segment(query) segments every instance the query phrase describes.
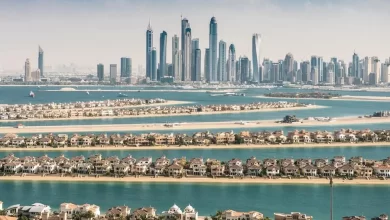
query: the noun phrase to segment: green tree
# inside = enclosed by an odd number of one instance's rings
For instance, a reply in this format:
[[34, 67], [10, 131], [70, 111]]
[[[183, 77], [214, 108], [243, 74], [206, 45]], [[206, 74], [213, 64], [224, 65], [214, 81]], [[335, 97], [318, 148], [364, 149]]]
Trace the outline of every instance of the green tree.
[[5, 216], [6, 214], [6, 210], [0, 210], [0, 216]]
[[267, 217], [266, 218], [265, 216], [263, 220], [271, 220], [271, 218]]
[[236, 134], [235, 135], [235, 144], [243, 144], [244, 142], [244, 140], [240, 135]]
[[25, 216], [20, 216], [19, 215], [18, 220], [30, 220]]

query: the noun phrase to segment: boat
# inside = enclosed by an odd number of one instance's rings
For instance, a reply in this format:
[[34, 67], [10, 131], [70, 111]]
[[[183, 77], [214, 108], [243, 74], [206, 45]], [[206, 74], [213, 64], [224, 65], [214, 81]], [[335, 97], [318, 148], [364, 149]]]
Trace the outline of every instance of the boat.
[[90, 94], [89, 91], [86, 91], [86, 94], [89, 95]]
[[128, 95], [126, 94], [120, 93], [119, 92], [118, 97], [128, 97]]
[[30, 90], [29, 97], [30, 97], [34, 98], [35, 96], [35, 94], [31, 91]]

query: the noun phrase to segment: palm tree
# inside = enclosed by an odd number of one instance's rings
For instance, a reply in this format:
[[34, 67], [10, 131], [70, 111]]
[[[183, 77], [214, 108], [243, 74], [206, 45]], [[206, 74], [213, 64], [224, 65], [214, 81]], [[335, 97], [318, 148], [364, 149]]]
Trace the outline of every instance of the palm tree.
[[0, 216], [6, 216], [6, 210], [0, 210]]
[[222, 211], [220, 210], [219, 209], [213, 217], [212, 215], [212, 219], [215, 220], [221, 220], [222, 218]]
[[266, 217], [262, 220], [271, 220], [271, 218], [267, 217]]

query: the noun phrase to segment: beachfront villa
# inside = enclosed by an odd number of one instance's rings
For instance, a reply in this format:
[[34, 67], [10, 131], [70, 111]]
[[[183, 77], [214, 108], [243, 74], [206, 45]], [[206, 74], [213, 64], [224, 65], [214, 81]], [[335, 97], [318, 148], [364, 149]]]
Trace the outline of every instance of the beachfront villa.
[[222, 213], [222, 219], [225, 220], [238, 220], [242, 219], [249, 220], [262, 220], [264, 217], [262, 213], [256, 211], [244, 212], [240, 212], [232, 210], [227, 210], [223, 212]]
[[96, 205], [85, 204], [81, 205], [77, 205], [70, 203], [62, 203], [60, 206], [60, 212], [64, 212], [67, 213], [68, 219], [72, 219], [73, 216], [77, 214], [84, 214], [88, 212], [90, 212], [92, 213], [94, 217], [96, 217], [100, 216], [100, 207]]
[[0, 160], [0, 172], [9, 175], [37, 175], [41, 174], [67, 176], [65, 175], [80, 176], [86, 175], [101, 176], [118, 176], [139, 175], [162, 176], [185, 177], [243, 177], [249, 177], [253, 178], [257, 177], [266, 176], [270, 178], [283, 177], [305, 177], [309, 178], [328, 177], [332, 176], [346, 179], [357, 178], [390, 178], [390, 157], [383, 160], [376, 160], [366, 159], [362, 157], [353, 157], [348, 160], [343, 156], [336, 156], [330, 160], [326, 158], [321, 158], [313, 160], [310, 158], [301, 158], [295, 159], [291, 158], [273, 159], [268, 158], [261, 160], [253, 156], [244, 161], [238, 158], [234, 158], [226, 162], [222, 162], [216, 159], [210, 158], [206, 160], [202, 158], [193, 158], [188, 161], [185, 157], [171, 160], [165, 156], [162, 156], [153, 161], [152, 157], [144, 157], [137, 159], [129, 155], [121, 159], [116, 156], [110, 156], [106, 158], [99, 154], [94, 154], [86, 158], [81, 155], [69, 159], [62, 155], [55, 158], [51, 158], [46, 155], [38, 157], [25, 156], [21, 158], [17, 158], [12, 153]]
[[291, 212], [290, 214], [278, 213], [274, 213], [274, 219], [277, 220], [313, 220], [313, 216], [308, 216], [308, 215], [297, 212]]
[[164, 211], [160, 216], [161, 217], [164, 219], [168, 219], [187, 220], [198, 220], [198, 212], [190, 205], [189, 205], [182, 211], [175, 203], [168, 211]]
[[[323, 131], [317, 131], [313, 132], [302, 130], [289, 132], [285, 136], [283, 131], [263, 131], [257, 132], [241, 131], [235, 134], [233, 131], [227, 132], [219, 132], [214, 134], [210, 132], [197, 132], [193, 134], [176, 134], [172, 133], [168, 134], [148, 133], [136, 135], [132, 134], [114, 134], [109, 136], [106, 134], [92, 134], [82, 135], [77, 133], [70, 136], [63, 134], [57, 134], [35, 135], [28, 137], [18, 136], [14, 134], [6, 134], [0, 138], [0, 147], [30, 148], [63, 147], [79, 147], [98, 146], [102, 147], [107, 146], [148, 146], [195, 145], [197, 146], [208, 145], [253, 144], [287, 144], [329, 143], [355, 143], [390, 142], [390, 134], [381, 130], [359, 130], [341, 129], [333, 132]], [[353, 163], [361, 163], [360, 158], [355, 158]], [[340, 139], [340, 134], [346, 135]], [[344, 161], [334, 161], [337, 163]]]
[[6, 215], [11, 216], [24, 216], [28, 218], [29, 219], [42, 219], [44, 212], [50, 212], [51, 210], [50, 206], [45, 205], [40, 203], [35, 203], [31, 205], [22, 206], [19, 204], [14, 205], [10, 206], [7, 208], [5, 210]]

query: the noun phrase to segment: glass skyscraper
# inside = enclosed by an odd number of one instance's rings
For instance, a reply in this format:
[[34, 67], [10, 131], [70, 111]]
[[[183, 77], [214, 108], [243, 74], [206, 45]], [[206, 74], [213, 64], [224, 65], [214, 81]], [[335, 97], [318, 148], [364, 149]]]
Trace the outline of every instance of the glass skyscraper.
[[241, 79], [241, 83], [247, 82], [250, 81], [250, 62], [248, 58], [246, 57], [242, 57], [240, 60], [240, 67]]
[[152, 55], [151, 59], [152, 57], [151, 64], [152, 62], [151, 69], [151, 74], [152, 74], [150, 79], [153, 81], [156, 81], [157, 79], [157, 53], [156, 48], [152, 48]]
[[40, 46], [39, 47], [38, 62], [38, 68], [40, 71], [40, 76], [43, 77], [44, 77], [44, 52]]
[[261, 35], [259, 34], [253, 34], [252, 39], [252, 55], [253, 73], [253, 80], [257, 82], [259, 82], [260, 78], [259, 74], [260, 58], [260, 51]]
[[176, 35], [175, 34], [172, 38], [172, 74], [176, 81], [179, 80], [181, 80], [181, 70], [182, 66], [181, 65], [181, 61], [182, 61], [180, 48], [179, 43], [179, 37]]
[[152, 73], [153, 69], [152, 60], [153, 40], [153, 32], [150, 20], [148, 26], [146, 33], [146, 77], [150, 77], [148, 78], [152, 79]]
[[192, 58], [191, 60], [192, 48], [191, 50], [192, 44], [191, 29], [189, 25], [190, 24], [187, 24], [187, 28], [185, 29], [184, 44], [184, 48], [182, 56], [183, 58], [183, 67], [184, 69], [182, 71], [182, 81], [191, 81], [191, 66]]
[[359, 56], [354, 52], [352, 59], [353, 60], [352, 63], [352, 72], [351, 76], [354, 77], [359, 78], [363, 77], [359, 75]]
[[222, 39], [220, 42], [219, 40], [219, 50], [218, 67], [218, 75], [217, 80], [220, 81], [224, 82], [227, 81], [226, 70], [226, 41], [225, 43]]
[[160, 49], [159, 66], [159, 73], [157, 77], [157, 80], [159, 80], [163, 77], [167, 76], [167, 65], [166, 61], [167, 47], [167, 32], [163, 31], [160, 35]]
[[99, 81], [103, 81], [104, 79], [104, 65], [100, 63], [100, 64], [97, 65], [97, 76]]
[[120, 77], [124, 77], [128, 78], [131, 77], [132, 63], [131, 58], [126, 57], [122, 57], [121, 60], [121, 72]]
[[204, 66], [204, 70], [205, 78], [207, 82], [210, 82], [210, 52], [209, 48], [206, 48], [205, 51]]
[[234, 82], [236, 81], [236, 55], [234, 43], [229, 46], [228, 58], [227, 63], [227, 81]]
[[[186, 38], [187, 28], [190, 28], [190, 25], [188, 19], [184, 18], [182, 18], [181, 21], [181, 67], [182, 65], [181, 70], [180, 76], [182, 81], [184, 81], [185, 72], [188, 64], [185, 59], [187, 58], [188, 50], [187, 52], [188, 46], [187, 44], [186, 46]], [[188, 52], [191, 53], [191, 51]], [[190, 43], [191, 45], [191, 42]]]
[[218, 37], [217, 26], [217, 22], [215, 17], [212, 17], [210, 22], [209, 29], [209, 38], [210, 60], [210, 64], [209, 68], [210, 68], [209, 72], [210, 76], [210, 80], [208, 81], [217, 81], [217, 63]]
[[197, 62], [196, 52], [199, 48], [199, 39], [197, 38], [192, 40], [191, 51], [192, 49], [191, 56], [191, 80], [193, 81], [197, 81]]

